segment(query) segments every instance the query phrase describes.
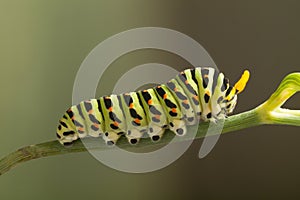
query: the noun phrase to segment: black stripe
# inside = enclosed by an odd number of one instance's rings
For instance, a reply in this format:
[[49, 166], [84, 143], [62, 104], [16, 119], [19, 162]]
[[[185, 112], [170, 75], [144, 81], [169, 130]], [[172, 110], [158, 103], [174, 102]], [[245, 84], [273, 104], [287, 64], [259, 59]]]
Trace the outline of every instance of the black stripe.
[[155, 89], [158, 87], [154, 88], [153, 89], [154, 93], [154, 97], [151, 98], [155, 98], [159, 101], [160, 105], [162, 105], [162, 111], [163, 111], [162, 115], [163, 113], [166, 117], [167, 116], [167, 112], [165, 106], [163, 105], [162, 104], [164, 103], [164, 100], [159, 98], [159, 95], [157, 90]]
[[199, 105], [199, 101], [194, 98], [192, 98], [193, 101], [195, 105]]
[[186, 84], [186, 88], [187, 88], [189, 92], [195, 95], [196, 95], [196, 92], [195, 91], [190, 84]]
[[141, 124], [134, 121], [132, 121], [132, 125], [136, 126], [140, 126]]
[[230, 93], [232, 89], [232, 86], [230, 86], [227, 90], [225, 94], [225, 97], [227, 97]]
[[65, 136], [72, 135], [76, 132], [72, 131], [67, 131], [63, 132], [64, 137]]
[[206, 74], [208, 77], [209, 71], [210, 70], [201, 68], [201, 72], [202, 80], [203, 88], [207, 88], [207, 87], [209, 80], [207, 77], [204, 77]]
[[191, 69], [191, 71], [192, 79], [197, 86], [197, 87], [199, 90], [198, 81], [196, 78], [196, 68], [195, 68]]
[[205, 94], [204, 97], [205, 102], [208, 103], [210, 98], [208, 94]]
[[66, 128], [68, 128], [68, 127], [66, 123], [62, 121], [60, 121], [60, 124]]
[[100, 99], [97, 99], [98, 109], [98, 110], [102, 117], [103, 121], [105, 120], [104, 115], [103, 113], [101, 104]]
[[141, 93], [145, 101], [148, 102], [151, 98], [151, 96], [148, 91], [142, 91]]
[[174, 111], [169, 111], [169, 115], [173, 117], [177, 116], [177, 113], [173, 112]]
[[56, 134], [57, 138], [61, 139], [61, 137], [57, 132]]
[[100, 124], [100, 123], [93, 114], [89, 114], [89, 118], [93, 123]]
[[212, 88], [211, 95], [213, 95], [218, 81], [219, 71], [216, 69], [214, 69], [213, 72], [214, 73], [213, 76]]
[[158, 110], [154, 107], [156, 106], [150, 105], [149, 108], [150, 112], [156, 115], [161, 115], [162, 113]]
[[168, 99], [166, 99], [164, 100], [166, 105], [170, 108], [177, 108], [176, 104], [175, 104]]
[[119, 128], [113, 124], [110, 124], [110, 127], [115, 130]]
[[121, 121], [116, 115], [114, 112], [109, 112], [109, 115], [110, 119], [119, 123], [121, 123]]
[[221, 89], [222, 92], [224, 92], [227, 88], [229, 81], [228, 79], [224, 77], [223, 82]]
[[161, 121], [160, 120], [154, 117], [152, 117], [152, 121], [157, 123]]
[[209, 80], [206, 76], [205, 79], [203, 76], [203, 81], [202, 85], [203, 83], [203, 88], [207, 88]]
[[91, 125], [91, 129], [95, 131], [98, 131], [99, 129], [99, 128], [93, 125]]
[[207, 75], [209, 74], [209, 70], [204, 68], [201, 68], [201, 72], [202, 76]]
[[190, 108], [190, 105], [183, 102], [182, 101], [182, 105], [186, 110]]
[[118, 99], [119, 106], [123, 113], [123, 107], [121, 99], [121, 96], [119, 95], [117, 95], [117, 99]]
[[131, 96], [127, 94], [122, 95], [124, 96], [124, 100], [125, 100], [127, 106], [129, 106], [132, 102], [133, 104], [133, 100]]
[[155, 88], [158, 94], [163, 98], [164, 94], [166, 94], [165, 90], [164, 89], [160, 87], [157, 87]]
[[167, 82], [166, 86], [167, 85], [171, 90], [174, 90], [176, 87], [174, 83], [172, 82]]
[[108, 97], [103, 97], [105, 106], [108, 110], [111, 106], [112, 108], [112, 103], [111, 99], [107, 98]]
[[[126, 120], [125, 113], [123, 112], [125, 112], [123, 108], [121, 97], [120, 95], [117, 95], [117, 97], [120, 109], [121, 109], [122, 116], [119, 116], [123, 118], [123, 120], [127, 121]], [[119, 119], [120, 118], [115, 117], [116, 121], [119, 123], [123, 122]]]
[[131, 117], [135, 118], [139, 118], [137, 119], [142, 120], [142, 117], [137, 113], [135, 109], [131, 108], [129, 109]]
[[84, 105], [87, 112], [90, 112], [88, 111], [92, 110], [92, 104], [90, 102], [84, 101]]
[[74, 125], [77, 127], [82, 127], [83, 128], [84, 127], [81, 123], [76, 120], [74, 120]]
[[179, 99], [183, 100], [187, 100], [187, 97], [182, 94], [182, 93], [177, 91], [176, 93], [175, 91], [175, 93]]
[[77, 106], [76, 104], [77, 111], [78, 109], [79, 115], [83, 118], [81, 119], [85, 119], [83, 114], [82, 111], [80, 104], [78, 104]]
[[71, 109], [70, 109], [66, 111], [70, 119], [71, 118], [74, 116], [74, 115]]
[[185, 83], [185, 82], [187, 79], [185, 74], [183, 72], [181, 75], [181, 72], [178, 76], [183, 83]]
[[141, 97], [139, 93], [136, 93], [136, 96], [137, 94], [139, 104], [141, 107], [145, 116], [146, 116], [146, 112], [142, 101]]

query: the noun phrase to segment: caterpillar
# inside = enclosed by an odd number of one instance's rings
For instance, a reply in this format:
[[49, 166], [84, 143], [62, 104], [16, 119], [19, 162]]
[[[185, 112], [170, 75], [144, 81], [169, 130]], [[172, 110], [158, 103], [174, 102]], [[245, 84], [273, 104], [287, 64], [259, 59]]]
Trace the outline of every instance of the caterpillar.
[[202, 121], [213, 121], [215, 124], [219, 120], [224, 118], [233, 111], [237, 102], [237, 95], [243, 91], [249, 79], [250, 73], [246, 69], [234, 86], [229, 86], [229, 80], [215, 69], [210, 67], [198, 67], [181, 71], [177, 76], [166, 83], [149, 89], [117, 95], [104, 96], [97, 99], [86, 100], [68, 109], [60, 120], [57, 128], [56, 135], [60, 143], [64, 145], [70, 145], [76, 140], [87, 136], [96, 137], [102, 137], [107, 145], [115, 145], [118, 139], [123, 135], [128, 139], [129, 143], [136, 145], [143, 136], [148, 135], [154, 142], [160, 140], [166, 129], [169, 129], [177, 135], [182, 136], [187, 133], [186, 126], [193, 125]]

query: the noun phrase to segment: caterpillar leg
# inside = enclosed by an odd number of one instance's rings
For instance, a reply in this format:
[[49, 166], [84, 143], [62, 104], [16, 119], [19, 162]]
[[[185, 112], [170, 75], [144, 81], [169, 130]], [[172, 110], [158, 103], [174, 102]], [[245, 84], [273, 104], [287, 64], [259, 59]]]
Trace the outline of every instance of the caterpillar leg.
[[148, 134], [152, 141], [156, 142], [160, 140], [162, 137], [165, 131], [165, 128], [159, 127], [161, 126], [153, 125], [151, 126], [149, 126], [148, 130]]
[[169, 129], [177, 135], [180, 136], [184, 136], [187, 132], [186, 125], [184, 121], [182, 120], [175, 119], [176, 120], [172, 120], [174, 121], [170, 122], [169, 126]]
[[133, 128], [135, 129], [129, 130], [128, 130], [126, 135], [125, 135], [130, 144], [134, 144], [133, 145], [138, 143], [140, 139], [140, 137], [141, 139], [146, 131], [146, 128], [145, 131], [143, 130], [140, 131], [140, 130]]
[[111, 146], [115, 145], [117, 141], [124, 133], [122, 132], [117, 133], [113, 131], [109, 132], [107, 132], [104, 134], [102, 136], [103, 139], [107, 145]]
[[73, 142], [79, 138], [76, 136], [72, 136], [74, 137], [70, 137], [62, 139], [58, 139], [59, 142], [63, 145], [67, 147], [68, 146], [72, 146]]

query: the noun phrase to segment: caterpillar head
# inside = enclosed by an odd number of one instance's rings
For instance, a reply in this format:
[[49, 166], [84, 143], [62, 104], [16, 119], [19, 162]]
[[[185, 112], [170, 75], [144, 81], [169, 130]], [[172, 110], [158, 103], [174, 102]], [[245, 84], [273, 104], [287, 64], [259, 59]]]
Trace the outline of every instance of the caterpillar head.
[[226, 104], [226, 113], [232, 113], [236, 105], [237, 101], [237, 94], [241, 93], [244, 89], [245, 88], [250, 76], [250, 74], [248, 70], [245, 70], [241, 77], [235, 84], [233, 87], [229, 87], [226, 92], [225, 96]]

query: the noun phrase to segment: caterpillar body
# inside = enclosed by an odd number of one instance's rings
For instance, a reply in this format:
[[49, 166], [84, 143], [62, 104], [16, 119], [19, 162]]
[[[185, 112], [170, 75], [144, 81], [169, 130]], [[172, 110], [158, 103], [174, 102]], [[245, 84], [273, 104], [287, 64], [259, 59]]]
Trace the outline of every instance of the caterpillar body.
[[164, 135], [165, 129], [169, 129], [177, 135], [181, 136], [186, 134], [187, 131], [186, 126], [195, 124], [204, 121], [211, 121], [216, 122], [220, 119], [224, 119], [227, 115], [233, 111], [237, 102], [237, 94], [243, 91], [248, 81], [250, 75], [248, 70], [245, 70], [241, 77], [234, 86], [229, 86], [229, 80], [224, 75], [213, 68], [209, 67], [196, 67], [198, 68], [188, 69], [178, 74], [175, 78], [164, 84], [145, 90], [117, 95], [104, 96], [97, 99], [92, 99], [84, 101], [68, 109], [59, 121], [56, 134], [58, 139], [61, 144], [68, 145], [79, 138], [83, 138], [87, 136], [98, 137], [102, 137], [107, 145], [114, 145], [123, 134], [131, 144], [137, 144], [146, 133], [153, 141], [157, 141]]

